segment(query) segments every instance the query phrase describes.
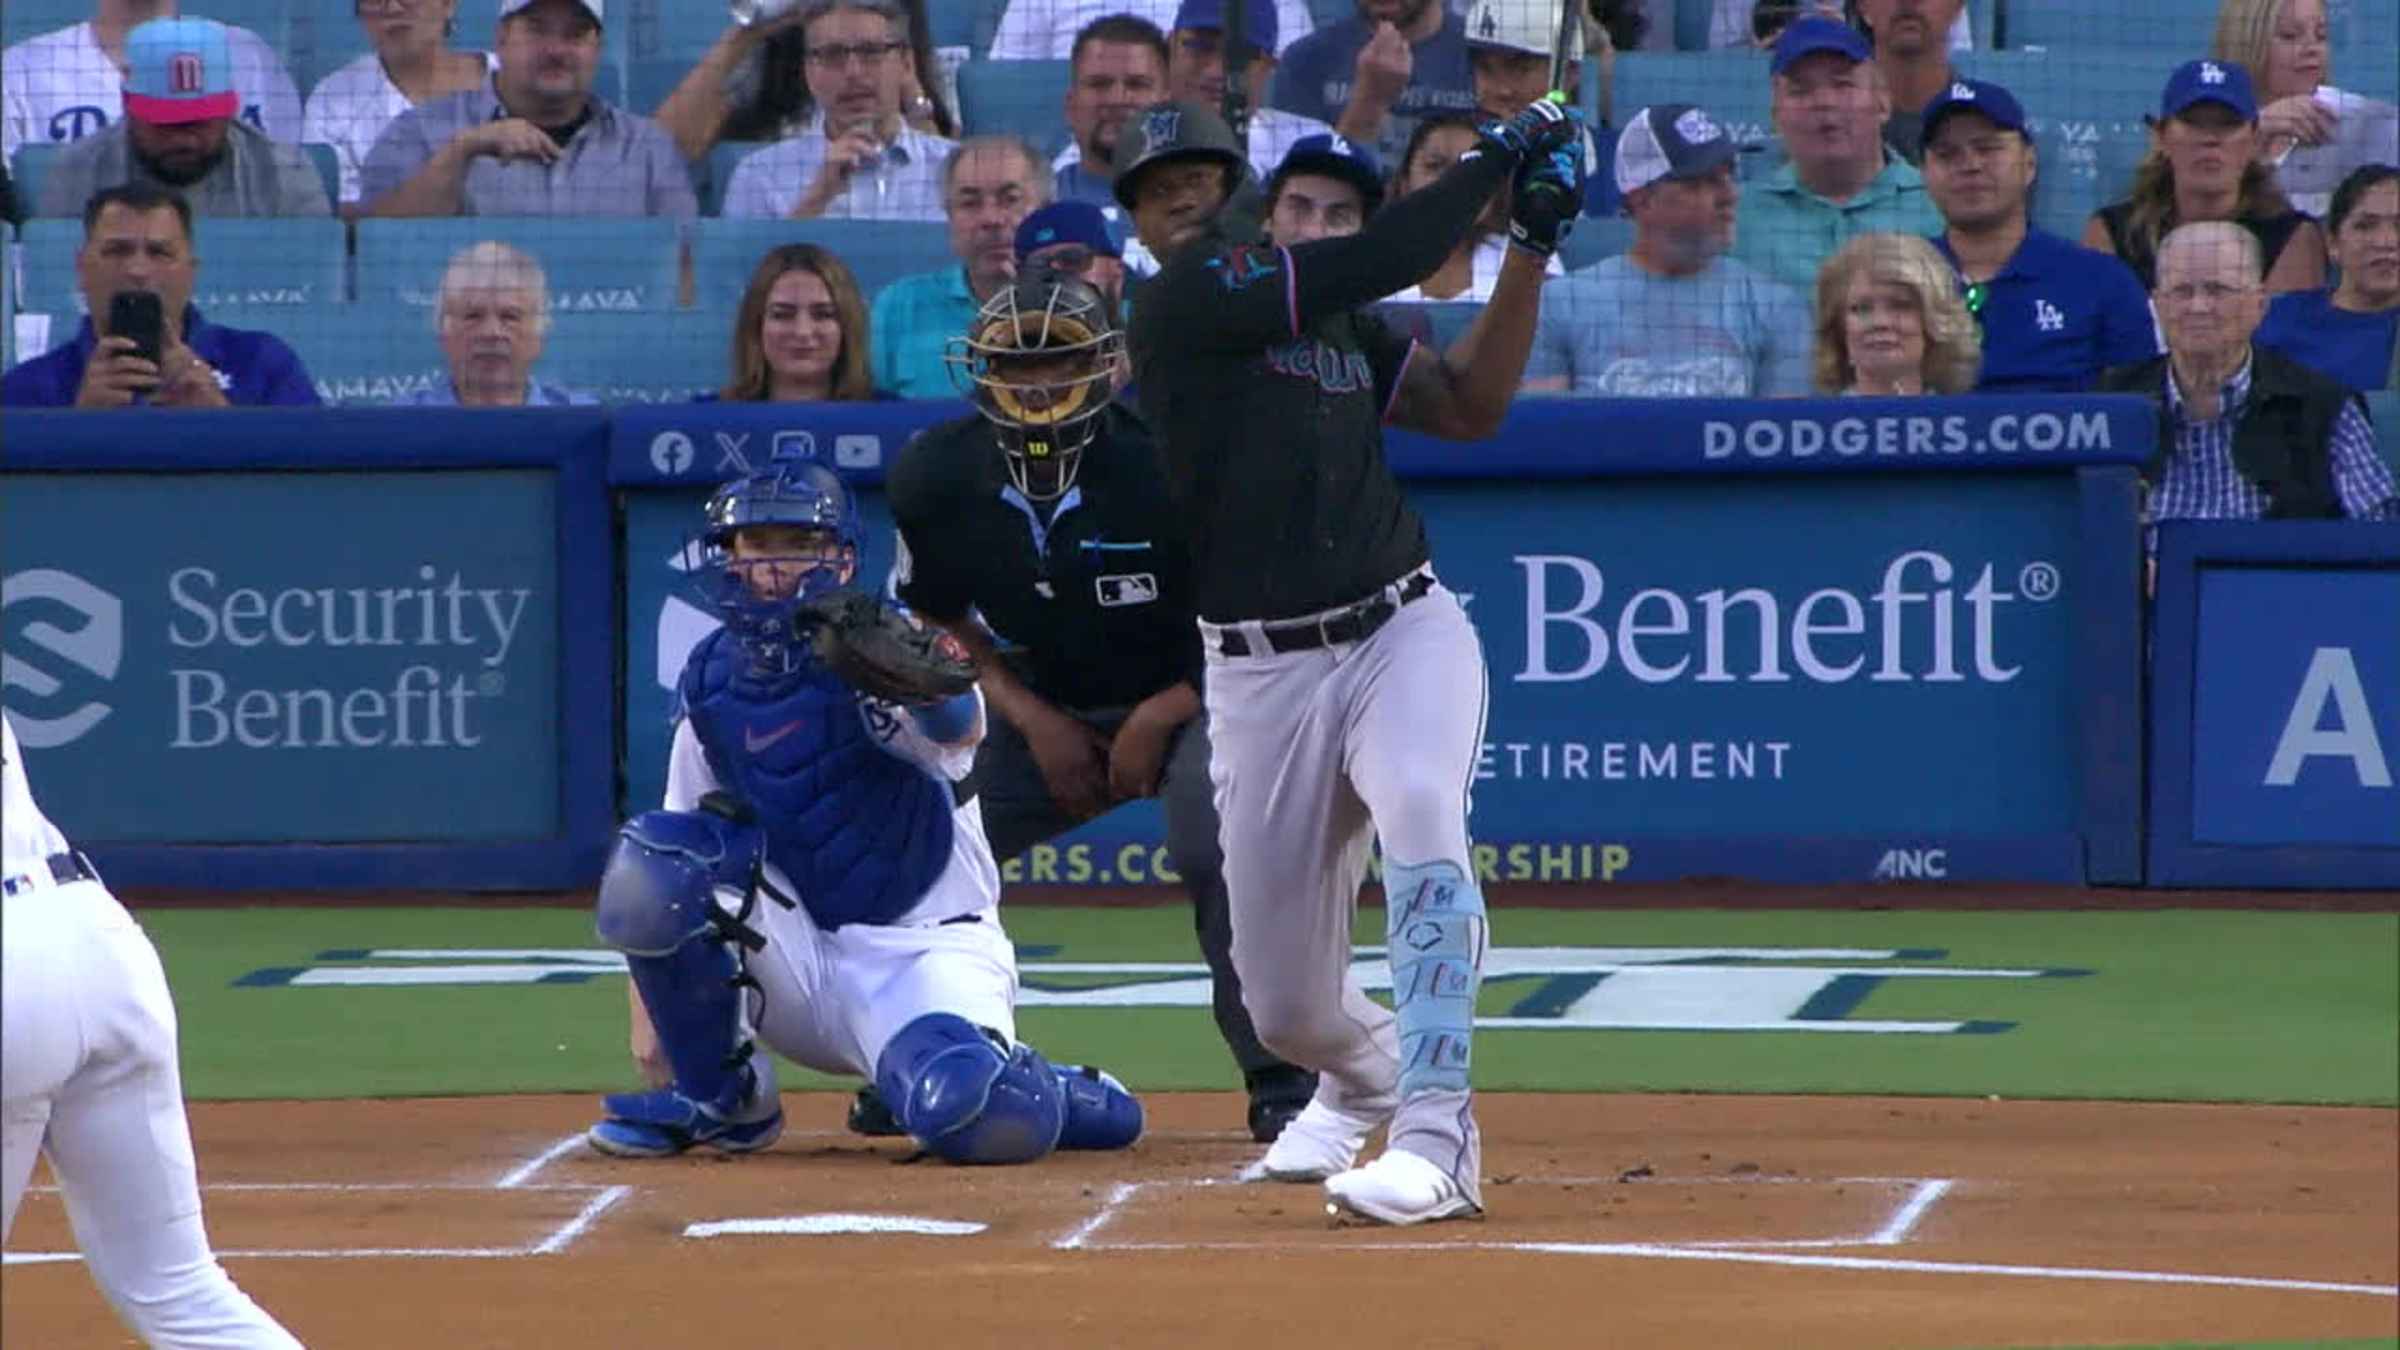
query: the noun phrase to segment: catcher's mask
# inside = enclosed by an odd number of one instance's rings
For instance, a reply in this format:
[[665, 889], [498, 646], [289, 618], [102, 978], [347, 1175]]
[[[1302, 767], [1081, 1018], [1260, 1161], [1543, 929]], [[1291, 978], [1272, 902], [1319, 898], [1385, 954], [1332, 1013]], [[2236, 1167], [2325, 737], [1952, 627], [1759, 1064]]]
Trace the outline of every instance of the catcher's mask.
[[1113, 378], [1122, 357], [1123, 338], [1101, 293], [1088, 283], [1050, 269], [1036, 269], [995, 293], [982, 307], [963, 339], [955, 339], [949, 357], [953, 373], [981, 414], [995, 426], [1011, 482], [1027, 499], [1046, 502], [1062, 496], [1072, 485], [1083, 453], [1099, 432], [1100, 416], [1113, 395]]
[[765, 469], [725, 484], [708, 500], [700, 539], [701, 575], [707, 598], [757, 667], [779, 673], [796, 669], [808, 647], [794, 620], [802, 603], [847, 585], [859, 568], [861, 529], [851, 490], [832, 469], [810, 460], [774, 460]]

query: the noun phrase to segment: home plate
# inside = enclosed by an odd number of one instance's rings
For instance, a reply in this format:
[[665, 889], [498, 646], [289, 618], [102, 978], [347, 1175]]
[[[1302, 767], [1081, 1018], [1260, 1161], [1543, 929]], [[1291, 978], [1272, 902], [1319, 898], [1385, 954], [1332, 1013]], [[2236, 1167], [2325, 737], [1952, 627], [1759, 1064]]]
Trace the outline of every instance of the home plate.
[[931, 1236], [964, 1236], [984, 1232], [989, 1225], [981, 1222], [938, 1219], [898, 1215], [848, 1213], [822, 1213], [806, 1215], [696, 1222], [682, 1230], [686, 1238], [708, 1238], [717, 1236], [895, 1234]]

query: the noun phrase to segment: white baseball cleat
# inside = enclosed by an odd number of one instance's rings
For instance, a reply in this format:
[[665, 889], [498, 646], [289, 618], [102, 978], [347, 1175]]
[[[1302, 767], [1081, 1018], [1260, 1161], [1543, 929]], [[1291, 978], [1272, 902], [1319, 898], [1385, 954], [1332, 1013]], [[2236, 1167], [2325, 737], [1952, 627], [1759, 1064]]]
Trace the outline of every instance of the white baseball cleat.
[[1337, 1221], [1348, 1215], [1397, 1226], [1454, 1218], [1479, 1217], [1482, 1212], [1457, 1181], [1432, 1162], [1412, 1152], [1393, 1149], [1364, 1166], [1342, 1172], [1325, 1180], [1329, 1212]]
[[1369, 1134], [1383, 1122], [1379, 1117], [1362, 1116], [1332, 1108], [1313, 1098], [1286, 1126], [1261, 1158], [1243, 1169], [1239, 1179], [1245, 1182], [1273, 1181], [1291, 1183], [1317, 1183], [1352, 1168]]

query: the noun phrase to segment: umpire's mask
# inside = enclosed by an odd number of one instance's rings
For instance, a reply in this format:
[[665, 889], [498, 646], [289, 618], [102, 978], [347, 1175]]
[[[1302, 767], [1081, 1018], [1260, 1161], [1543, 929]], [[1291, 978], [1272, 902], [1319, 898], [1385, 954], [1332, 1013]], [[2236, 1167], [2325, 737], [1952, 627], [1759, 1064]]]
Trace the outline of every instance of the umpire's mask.
[[1030, 501], [1047, 502], [1062, 496], [1073, 484], [1083, 452], [1096, 437], [1122, 356], [1122, 338], [1102, 294], [1087, 282], [1047, 269], [1036, 269], [1020, 276], [985, 302], [966, 335], [955, 341], [948, 358], [954, 375], [983, 416], [994, 424], [1012, 484]]

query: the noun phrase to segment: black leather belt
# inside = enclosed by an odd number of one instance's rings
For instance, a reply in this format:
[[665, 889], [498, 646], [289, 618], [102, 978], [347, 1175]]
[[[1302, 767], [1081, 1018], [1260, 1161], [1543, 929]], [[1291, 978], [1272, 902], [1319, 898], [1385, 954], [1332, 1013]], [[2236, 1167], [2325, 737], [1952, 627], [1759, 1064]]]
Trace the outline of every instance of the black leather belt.
[[[95, 881], [99, 879], [97, 872], [81, 853], [71, 851], [51, 855], [44, 860], [50, 882], [61, 886], [80, 881]], [[0, 879], [0, 894], [11, 896], [33, 889], [44, 878], [38, 873], [24, 873]]]
[[[1435, 581], [1429, 571], [1419, 570], [1399, 583], [1396, 599], [1390, 588], [1355, 604], [1305, 620], [1262, 623], [1267, 648], [1274, 653], [1288, 653], [1363, 641], [1387, 623], [1402, 607], [1429, 593]], [[1238, 628], [1224, 627], [1216, 634], [1219, 653], [1229, 657], [1247, 657], [1255, 654], [1247, 637]]]

